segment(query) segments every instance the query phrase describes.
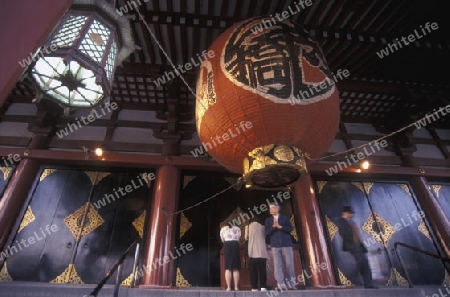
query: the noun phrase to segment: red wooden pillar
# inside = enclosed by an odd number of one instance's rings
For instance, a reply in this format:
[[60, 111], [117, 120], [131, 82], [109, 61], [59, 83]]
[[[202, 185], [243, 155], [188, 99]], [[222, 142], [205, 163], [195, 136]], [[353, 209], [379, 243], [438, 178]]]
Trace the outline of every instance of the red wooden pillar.
[[147, 269], [140, 286], [141, 288], [168, 287], [172, 286], [172, 280], [174, 263], [173, 259], [175, 236], [177, 216], [166, 215], [174, 213], [177, 209], [179, 196], [180, 178], [180, 173], [179, 169], [171, 165], [164, 165], [157, 170], [156, 177], [155, 186], [148, 225], [149, 229], [144, 248], [144, 264]]
[[23, 70], [19, 62], [28, 57], [31, 52], [35, 52], [46, 40], [60, 19], [72, 4], [73, 0], [42, 0], [36, 1], [14, 0], [1, 0], [0, 5], [0, 106], [3, 104], [7, 96], [18, 80]]
[[450, 258], [450, 222], [443, 211], [441, 206], [438, 201], [436, 196], [433, 193], [425, 177], [413, 177], [410, 181], [411, 186], [413, 189], [424, 213], [425, 213], [427, 221], [429, 222], [447, 258]]
[[302, 235], [302, 244], [305, 250], [306, 270], [310, 276], [308, 277], [313, 287], [328, 287], [336, 285], [333, 266], [324, 230], [324, 226], [321, 217], [317, 198], [315, 194], [312, 180], [309, 174], [295, 184], [294, 189], [296, 198], [294, 201], [299, 218], [298, 219], [301, 225]]
[[[32, 187], [33, 182], [39, 170], [40, 165], [40, 161], [31, 159], [22, 159], [18, 164], [9, 182], [4, 191], [3, 195], [0, 200], [0, 231], [0, 250], [3, 250], [18, 217]], [[48, 137], [34, 134], [30, 145], [28, 146], [32, 153], [32, 149], [41, 149], [47, 147]]]

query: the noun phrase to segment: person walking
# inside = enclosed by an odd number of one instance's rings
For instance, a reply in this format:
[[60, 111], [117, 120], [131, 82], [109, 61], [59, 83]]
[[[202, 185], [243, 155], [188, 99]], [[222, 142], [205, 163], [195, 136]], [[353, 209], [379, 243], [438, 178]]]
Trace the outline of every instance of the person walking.
[[352, 219], [354, 215], [353, 209], [349, 206], [344, 206], [341, 212], [342, 217], [337, 221], [337, 225], [339, 229], [339, 233], [343, 239], [343, 251], [349, 251], [355, 259], [357, 264], [358, 273], [362, 276], [364, 283], [364, 287], [370, 289], [377, 289], [377, 287], [373, 285], [372, 273], [369, 264], [367, 256], [367, 250], [361, 241], [359, 228], [356, 224]]
[[294, 229], [287, 215], [281, 214], [279, 213], [280, 207], [277, 203], [271, 203], [269, 208], [271, 216], [265, 220], [265, 228], [266, 236], [268, 236], [273, 256], [274, 266], [274, 275], [277, 282], [277, 285], [281, 290], [283, 286], [286, 291], [287, 287], [285, 281], [283, 270], [283, 260], [285, 265], [288, 283], [290, 284], [290, 289], [296, 289], [291, 286], [290, 280], [295, 279], [293, 252], [292, 241], [291, 242], [290, 232]]
[[250, 279], [252, 291], [258, 291], [258, 279], [259, 281], [259, 287], [261, 291], [267, 291], [267, 282], [266, 261], [268, 257], [266, 244], [265, 239], [265, 228], [261, 221], [256, 217], [252, 217], [249, 224], [245, 228], [245, 234], [244, 238], [248, 243], [248, 252], [250, 268]]
[[225, 278], [227, 287], [226, 290], [229, 291], [231, 290], [231, 281], [233, 280], [234, 287], [235, 291], [239, 291], [239, 271], [241, 268], [239, 245], [241, 234], [241, 229], [237, 226], [232, 226], [231, 228], [227, 225], [221, 226], [220, 235], [222, 241], [224, 245], [225, 274]]

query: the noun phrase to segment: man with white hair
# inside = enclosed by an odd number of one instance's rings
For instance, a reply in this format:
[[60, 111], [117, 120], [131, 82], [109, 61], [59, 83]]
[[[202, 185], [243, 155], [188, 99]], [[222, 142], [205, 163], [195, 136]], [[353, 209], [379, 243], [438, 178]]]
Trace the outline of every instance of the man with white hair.
[[[270, 203], [270, 213], [272, 217], [265, 219], [265, 228], [266, 236], [268, 236], [273, 256], [274, 266], [274, 275], [277, 282], [277, 285], [281, 290], [283, 286], [286, 291], [287, 287], [285, 281], [283, 270], [283, 260], [285, 265], [288, 283], [291, 285], [290, 280], [295, 279], [293, 250], [290, 232], [294, 229], [287, 215], [281, 214], [279, 213], [280, 207], [277, 203]], [[289, 289], [296, 289], [292, 287]]]

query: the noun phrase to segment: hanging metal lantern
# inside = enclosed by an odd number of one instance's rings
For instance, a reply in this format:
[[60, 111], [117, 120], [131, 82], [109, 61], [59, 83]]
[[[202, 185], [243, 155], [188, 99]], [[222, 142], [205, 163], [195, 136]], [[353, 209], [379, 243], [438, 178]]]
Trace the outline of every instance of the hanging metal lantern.
[[[221, 164], [232, 172], [243, 174], [248, 188], [272, 189], [285, 187], [294, 183], [307, 173], [308, 158], [314, 159], [321, 155], [329, 148], [337, 132], [339, 121], [339, 104], [338, 91], [321, 49], [311, 35], [299, 25], [289, 20], [274, 23], [273, 18], [265, 17], [256, 17], [236, 24], [221, 34], [208, 50], [214, 52], [215, 56], [202, 62], [197, 82], [196, 122], [199, 137], [208, 153]], [[250, 129], [237, 129], [248, 122]]]
[[94, 107], [99, 104], [110, 102], [110, 92], [115, 70], [129, 54], [135, 50], [129, 22], [126, 18], [119, 16], [112, 6], [103, 0], [75, 0], [71, 8], [63, 18], [46, 43], [36, 54], [37, 61], [31, 65], [31, 74], [38, 90], [38, 96], [52, 100], [67, 110], [73, 107]]

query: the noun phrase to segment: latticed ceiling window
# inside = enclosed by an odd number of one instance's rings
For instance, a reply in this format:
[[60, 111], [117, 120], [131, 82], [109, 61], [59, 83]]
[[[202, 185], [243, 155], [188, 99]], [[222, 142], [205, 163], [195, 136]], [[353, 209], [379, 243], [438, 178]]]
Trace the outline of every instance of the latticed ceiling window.
[[66, 19], [56, 35], [51, 39], [50, 44], [54, 44], [58, 46], [68, 46], [72, 45], [79, 35], [80, 32], [88, 17], [83, 15], [70, 15], [66, 17]]
[[99, 22], [95, 19], [94, 19], [87, 33], [90, 38], [83, 38], [79, 46], [80, 51], [84, 53], [94, 59], [99, 63], [101, 63], [106, 52], [106, 46], [111, 34], [111, 30], [104, 25]]

